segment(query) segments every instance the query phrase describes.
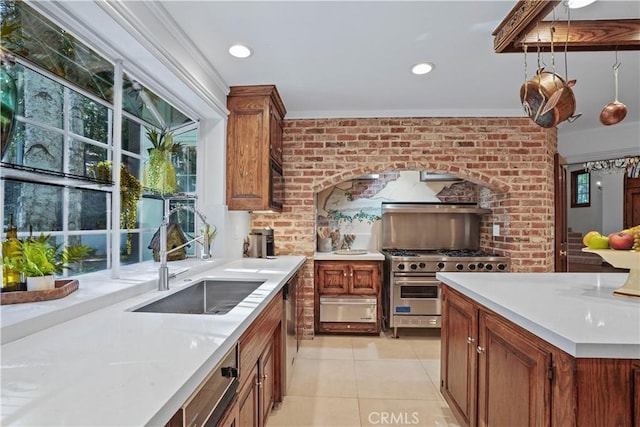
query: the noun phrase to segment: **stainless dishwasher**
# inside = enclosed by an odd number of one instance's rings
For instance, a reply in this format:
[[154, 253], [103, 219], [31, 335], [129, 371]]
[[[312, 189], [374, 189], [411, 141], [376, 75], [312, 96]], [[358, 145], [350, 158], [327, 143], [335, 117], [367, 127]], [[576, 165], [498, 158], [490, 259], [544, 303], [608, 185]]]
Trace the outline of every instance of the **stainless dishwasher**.
[[375, 323], [377, 314], [377, 299], [369, 297], [348, 298], [340, 297], [320, 297], [320, 322], [352, 322]]

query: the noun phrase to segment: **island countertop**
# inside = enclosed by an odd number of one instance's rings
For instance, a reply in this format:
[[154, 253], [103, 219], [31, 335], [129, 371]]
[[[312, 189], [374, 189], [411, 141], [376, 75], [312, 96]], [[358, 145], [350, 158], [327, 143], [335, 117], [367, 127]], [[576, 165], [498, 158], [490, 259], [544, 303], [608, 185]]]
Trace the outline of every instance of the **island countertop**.
[[627, 273], [437, 273], [436, 278], [449, 286], [566, 352], [577, 358], [599, 358], [640, 359], [640, 300], [612, 295], [613, 291], [622, 286], [627, 277]]
[[[284, 256], [273, 259], [244, 259], [215, 264], [212, 268], [202, 269], [192, 274], [170, 279], [170, 292], [146, 291], [100, 308], [94, 308], [72, 319], [57, 319], [49, 311], [56, 301], [41, 304], [47, 314], [36, 318], [31, 312], [38, 312], [36, 302], [29, 311], [19, 307], [2, 306], [2, 316], [11, 319], [11, 329], [20, 329], [23, 322], [28, 330], [25, 334], [11, 332], [14, 339], [2, 345], [0, 425], [44, 425], [87, 426], [164, 425], [196, 389], [268, 303], [306, 260], [303, 256]], [[196, 280], [203, 278], [265, 280], [261, 286], [225, 315], [217, 316], [156, 313], [135, 313], [133, 309], [184, 287]], [[88, 298], [81, 293], [68, 301], [57, 300], [61, 310], [69, 311], [70, 300]], [[33, 329], [38, 320], [52, 322], [39, 330]], [[80, 287], [91, 287], [80, 277]], [[150, 285], [157, 282], [157, 269]]]

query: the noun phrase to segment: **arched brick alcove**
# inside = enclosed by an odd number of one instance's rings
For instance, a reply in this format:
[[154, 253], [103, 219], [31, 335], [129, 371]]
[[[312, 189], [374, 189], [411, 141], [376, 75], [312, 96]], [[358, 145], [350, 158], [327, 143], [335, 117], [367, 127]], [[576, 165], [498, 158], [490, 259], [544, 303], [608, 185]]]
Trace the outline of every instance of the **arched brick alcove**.
[[[478, 204], [493, 211], [483, 219], [481, 247], [511, 257], [511, 271], [526, 272], [553, 271], [554, 220], [553, 157], [557, 150], [557, 130], [540, 128], [526, 118], [364, 118], [360, 119], [285, 119], [283, 152], [285, 184], [285, 202], [282, 214], [252, 213], [252, 227], [274, 227], [277, 254], [303, 254], [309, 258], [302, 271], [305, 300], [305, 335], [313, 335], [313, 256], [315, 248], [315, 196], [317, 192], [332, 185], [364, 174], [388, 171], [421, 170], [454, 174], [481, 186]], [[494, 237], [490, 231], [493, 224], [500, 224], [502, 236]]]

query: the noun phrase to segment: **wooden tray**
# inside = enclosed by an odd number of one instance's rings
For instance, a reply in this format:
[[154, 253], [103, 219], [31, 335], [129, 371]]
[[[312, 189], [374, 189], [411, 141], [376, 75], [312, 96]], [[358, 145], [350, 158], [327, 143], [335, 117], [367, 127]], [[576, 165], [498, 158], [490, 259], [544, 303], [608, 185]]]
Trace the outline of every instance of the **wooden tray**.
[[0, 293], [0, 305], [16, 304], [51, 300], [58, 299], [65, 297], [77, 290], [79, 286], [78, 280], [68, 280], [55, 280], [55, 289], [32, 291], [19, 291]]

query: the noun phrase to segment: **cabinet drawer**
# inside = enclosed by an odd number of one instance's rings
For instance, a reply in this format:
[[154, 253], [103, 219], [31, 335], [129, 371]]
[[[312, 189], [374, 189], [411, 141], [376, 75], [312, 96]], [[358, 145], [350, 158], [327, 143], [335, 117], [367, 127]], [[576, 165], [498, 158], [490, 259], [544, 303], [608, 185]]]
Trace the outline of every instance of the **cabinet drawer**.
[[320, 322], [352, 322], [375, 323], [377, 320], [377, 302], [376, 298], [342, 298], [320, 297]]

